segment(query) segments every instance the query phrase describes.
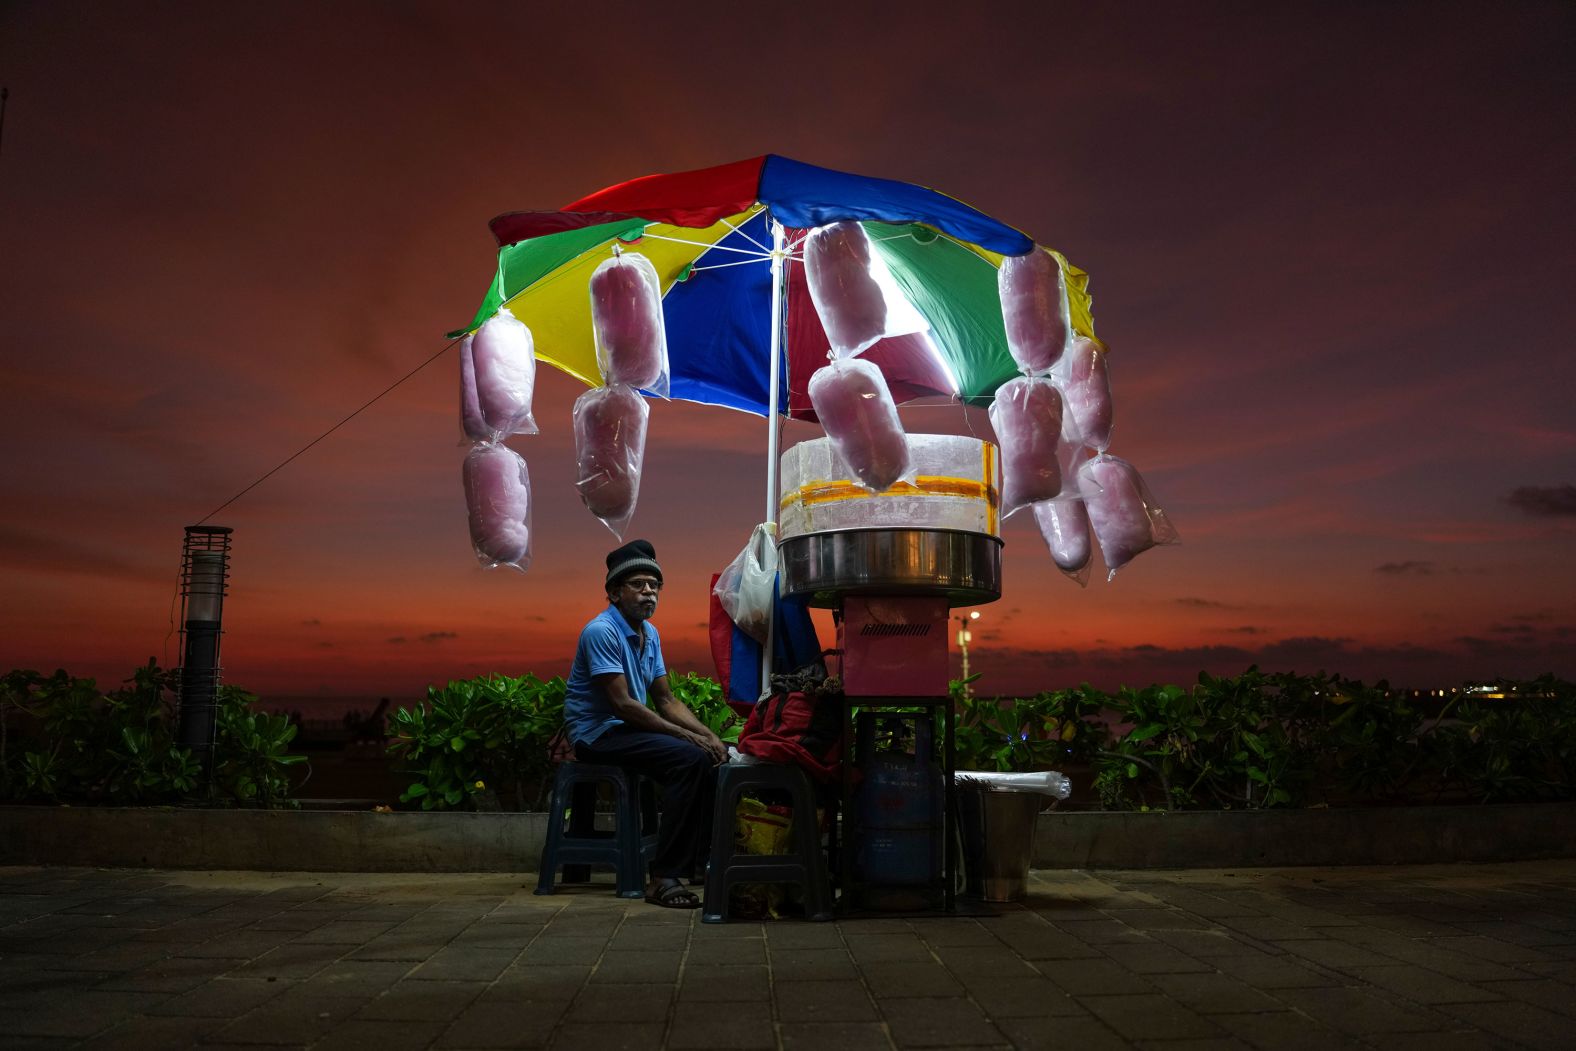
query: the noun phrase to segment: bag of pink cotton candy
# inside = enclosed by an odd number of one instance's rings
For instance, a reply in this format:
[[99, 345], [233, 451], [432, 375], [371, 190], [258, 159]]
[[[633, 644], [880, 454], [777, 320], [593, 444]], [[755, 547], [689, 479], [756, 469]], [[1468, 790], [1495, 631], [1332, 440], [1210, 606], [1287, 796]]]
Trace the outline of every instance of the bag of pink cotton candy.
[[621, 385], [589, 389], [577, 399], [572, 411], [577, 463], [577, 487], [585, 506], [621, 540], [634, 512], [639, 490], [649, 410], [646, 400], [630, 386]]
[[[513, 434], [534, 434], [539, 432], [531, 412], [536, 368], [533, 339], [529, 329], [504, 306], [468, 339], [477, 406], [482, 426], [491, 441], [500, 441]], [[465, 419], [468, 395], [464, 387], [466, 348], [462, 345], [462, 424], [467, 434], [471, 434], [471, 421]]]
[[607, 386], [627, 385], [667, 399], [670, 391], [670, 371], [660, 284], [654, 265], [640, 253], [624, 252], [600, 263], [590, 279], [591, 306], [597, 359]]
[[1113, 405], [1108, 372], [1107, 353], [1097, 341], [1077, 336], [1072, 341], [1052, 376], [1062, 392], [1066, 411], [1064, 418], [1064, 437], [1101, 452], [1105, 451], [1110, 444], [1113, 419]]
[[1056, 258], [1038, 246], [1025, 255], [1004, 258], [998, 271], [998, 290], [1009, 350], [1016, 363], [1025, 374], [1034, 376], [1045, 375], [1061, 358], [1070, 336], [1068, 297], [1064, 275]]
[[1180, 543], [1179, 535], [1153, 497], [1136, 468], [1126, 460], [1103, 453], [1089, 460], [1079, 470], [1079, 481], [1088, 509], [1090, 524], [1108, 571], [1108, 579], [1139, 554], [1154, 546]]
[[506, 445], [480, 442], [467, 454], [463, 466], [463, 481], [467, 504], [469, 531], [473, 549], [480, 564], [489, 569], [506, 566], [525, 572], [531, 564], [531, 500], [528, 470], [524, 459]]
[[1080, 498], [1064, 498], [1046, 501], [1033, 505], [1037, 525], [1058, 570], [1081, 587], [1086, 587], [1091, 574], [1092, 558], [1092, 544], [1089, 517], [1085, 501]]
[[914, 474], [907, 438], [885, 379], [877, 366], [867, 360], [837, 359], [813, 373], [807, 388], [814, 411], [840, 459], [849, 468], [855, 482], [873, 492], [882, 492], [900, 481], [912, 481]]
[[1002, 518], [1006, 518], [1023, 508], [1056, 498], [1063, 490], [1063, 477], [1059, 456], [1063, 423], [1063, 399], [1051, 379], [1039, 377], [1018, 377], [1004, 383], [996, 392], [989, 409], [989, 416], [1001, 449], [1002, 467]]
[[871, 249], [868, 236], [859, 222], [844, 221], [817, 228], [806, 237], [803, 256], [807, 283], [811, 298], [829, 341], [834, 359], [853, 357], [873, 345], [887, 334], [887, 305], [884, 292], [871, 274]]

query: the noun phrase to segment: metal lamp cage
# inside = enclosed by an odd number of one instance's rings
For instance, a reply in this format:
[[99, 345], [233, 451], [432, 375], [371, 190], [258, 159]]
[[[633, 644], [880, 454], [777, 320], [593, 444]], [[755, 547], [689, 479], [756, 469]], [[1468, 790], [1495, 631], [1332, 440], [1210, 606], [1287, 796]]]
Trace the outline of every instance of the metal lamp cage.
[[221, 670], [219, 659], [223, 600], [227, 592], [232, 528], [198, 525], [185, 528], [180, 583], [181, 608], [180, 629], [183, 662], [177, 673], [180, 708], [180, 742], [202, 755], [205, 768], [215, 740], [217, 699]]

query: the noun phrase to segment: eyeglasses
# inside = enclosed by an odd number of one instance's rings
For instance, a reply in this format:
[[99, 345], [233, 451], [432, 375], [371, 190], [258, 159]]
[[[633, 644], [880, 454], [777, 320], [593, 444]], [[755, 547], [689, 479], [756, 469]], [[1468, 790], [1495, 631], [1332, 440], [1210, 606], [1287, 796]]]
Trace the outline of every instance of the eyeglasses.
[[660, 592], [663, 586], [661, 581], [648, 578], [625, 580], [623, 585], [636, 593], [645, 591]]

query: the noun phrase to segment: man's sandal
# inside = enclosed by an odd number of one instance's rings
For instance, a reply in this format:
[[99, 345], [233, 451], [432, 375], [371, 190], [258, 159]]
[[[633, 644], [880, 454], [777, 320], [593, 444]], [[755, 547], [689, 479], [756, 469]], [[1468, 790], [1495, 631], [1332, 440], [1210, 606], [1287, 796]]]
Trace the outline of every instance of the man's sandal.
[[697, 895], [684, 886], [682, 881], [672, 876], [655, 881], [650, 887], [645, 897], [646, 902], [666, 908], [685, 909], [693, 909], [701, 906], [701, 900]]

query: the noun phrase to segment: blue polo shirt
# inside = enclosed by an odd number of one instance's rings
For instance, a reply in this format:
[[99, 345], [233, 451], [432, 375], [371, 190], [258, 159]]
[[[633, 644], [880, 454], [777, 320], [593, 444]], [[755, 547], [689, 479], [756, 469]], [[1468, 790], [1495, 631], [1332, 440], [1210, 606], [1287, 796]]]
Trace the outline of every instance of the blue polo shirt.
[[647, 693], [652, 682], [667, 674], [656, 629], [649, 621], [645, 622], [645, 642], [642, 648], [638, 629], [632, 627], [615, 606], [610, 606], [582, 629], [567, 686], [564, 705], [566, 726], [571, 743], [592, 743], [610, 727], [624, 722], [614, 716], [610, 700], [604, 692], [595, 688], [591, 679], [598, 675], [623, 674], [630, 696], [644, 704], [648, 703]]

